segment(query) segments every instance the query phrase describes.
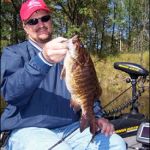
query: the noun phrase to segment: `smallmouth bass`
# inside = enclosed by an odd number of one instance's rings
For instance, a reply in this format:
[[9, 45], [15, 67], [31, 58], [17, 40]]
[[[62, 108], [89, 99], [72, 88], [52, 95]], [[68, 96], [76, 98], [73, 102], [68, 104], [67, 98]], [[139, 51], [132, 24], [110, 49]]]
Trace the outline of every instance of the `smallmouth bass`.
[[68, 40], [68, 49], [69, 49], [65, 57], [64, 61], [64, 65], [61, 74], [61, 78], [64, 78], [66, 83], [67, 88], [71, 94], [71, 107], [73, 107], [74, 111], [79, 111], [81, 108], [82, 112], [80, 120], [80, 130], [81, 132], [90, 125], [90, 131], [94, 136], [97, 130], [95, 115], [93, 109], [95, 99], [96, 101], [100, 97], [102, 92], [96, 73], [92, 60], [88, 52], [87, 52], [78, 36], [77, 35], [72, 38]]

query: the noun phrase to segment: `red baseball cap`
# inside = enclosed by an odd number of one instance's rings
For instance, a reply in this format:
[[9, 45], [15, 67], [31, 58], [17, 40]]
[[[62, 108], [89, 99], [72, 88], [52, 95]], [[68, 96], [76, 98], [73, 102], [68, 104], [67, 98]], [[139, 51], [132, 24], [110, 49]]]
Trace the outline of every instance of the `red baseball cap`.
[[22, 21], [25, 20], [29, 19], [30, 17], [35, 11], [40, 10], [44, 10], [48, 12], [52, 12], [52, 10], [47, 6], [43, 0], [28, 0], [24, 2], [23, 2], [21, 6], [20, 12], [20, 16]]

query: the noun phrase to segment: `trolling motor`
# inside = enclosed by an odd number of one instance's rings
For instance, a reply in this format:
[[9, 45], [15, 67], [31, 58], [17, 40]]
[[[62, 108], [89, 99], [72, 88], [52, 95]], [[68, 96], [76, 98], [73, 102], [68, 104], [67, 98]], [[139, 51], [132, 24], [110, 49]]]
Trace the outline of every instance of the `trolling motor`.
[[132, 91], [132, 96], [131, 100], [127, 102], [123, 102], [118, 108], [114, 109], [111, 110], [110, 114], [116, 113], [121, 111], [131, 105], [131, 108], [129, 113], [125, 114], [111, 120], [112, 123], [114, 124], [116, 133], [120, 134], [123, 137], [131, 136], [136, 134], [139, 127], [142, 122], [146, 122], [146, 118], [145, 118], [144, 114], [139, 113], [137, 100], [138, 100], [137, 88], [136, 87], [138, 78], [141, 77], [146, 79], [146, 77], [149, 73], [146, 69], [139, 65], [134, 63], [126, 62], [115, 62], [114, 64], [114, 68], [122, 71], [128, 74], [130, 77], [127, 82], [130, 83], [131, 83]]
[[132, 105], [131, 112], [129, 113], [134, 114], [135, 114], [139, 113], [138, 106], [137, 108], [136, 102], [137, 98], [136, 93], [136, 88], [137, 80], [139, 76], [142, 76], [146, 78], [147, 74], [148, 76], [148, 71], [141, 66], [137, 64], [133, 63], [125, 62], [117, 62], [115, 63], [114, 64], [114, 68], [125, 72], [128, 73], [131, 78], [132, 79], [128, 82], [131, 82], [132, 88], [132, 102], [133, 100]]

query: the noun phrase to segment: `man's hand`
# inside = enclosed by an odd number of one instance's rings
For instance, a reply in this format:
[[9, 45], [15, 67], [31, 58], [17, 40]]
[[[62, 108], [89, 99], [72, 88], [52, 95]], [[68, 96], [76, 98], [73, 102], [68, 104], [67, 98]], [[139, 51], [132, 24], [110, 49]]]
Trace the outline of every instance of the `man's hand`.
[[97, 119], [96, 123], [98, 128], [101, 130], [101, 133], [104, 133], [106, 136], [111, 135], [114, 133], [114, 128], [113, 124], [110, 123], [107, 119], [103, 118], [98, 118], [100, 119]]
[[67, 42], [66, 42], [68, 39], [61, 37], [57, 37], [59, 38], [54, 39], [47, 43], [45, 45], [42, 52], [43, 57], [49, 62], [52, 63], [57, 63], [61, 61], [62, 61], [65, 56], [68, 49], [67, 46]]

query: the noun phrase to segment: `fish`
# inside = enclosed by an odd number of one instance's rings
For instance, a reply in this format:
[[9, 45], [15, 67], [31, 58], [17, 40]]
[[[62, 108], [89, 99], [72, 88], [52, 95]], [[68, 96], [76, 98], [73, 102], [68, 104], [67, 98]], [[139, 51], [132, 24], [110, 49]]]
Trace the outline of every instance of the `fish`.
[[88, 53], [78, 35], [76, 35], [67, 41], [68, 49], [67, 53], [64, 59], [64, 64], [61, 73], [61, 79], [65, 79], [66, 86], [71, 95], [71, 98], [70, 105], [76, 113], [77, 112], [81, 109], [80, 125], [80, 132], [83, 132], [88, 126], [90, 127], [90, 131], [94, 136], [97, 130], [96, 120], [93, 108], [94, 108], [94, 102], [101, 96], [102, 90], [97, 77], [96, 72], [93, 61], [92, 60], [89, 53]]

